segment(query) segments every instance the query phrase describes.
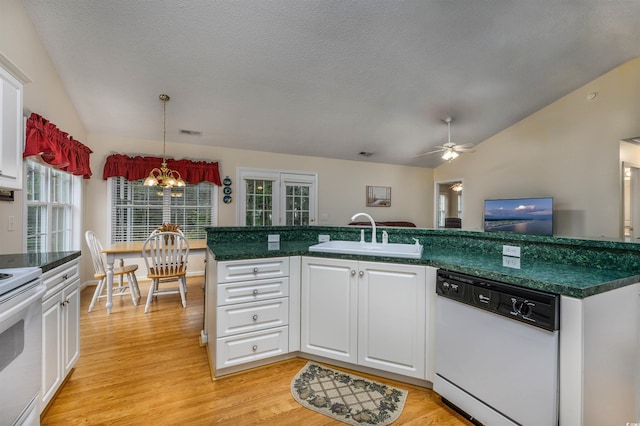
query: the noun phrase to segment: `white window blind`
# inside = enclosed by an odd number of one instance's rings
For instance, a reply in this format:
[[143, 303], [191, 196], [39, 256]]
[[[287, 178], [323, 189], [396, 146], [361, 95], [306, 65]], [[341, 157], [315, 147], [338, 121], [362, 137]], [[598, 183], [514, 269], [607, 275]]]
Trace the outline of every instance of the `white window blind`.
[[111, 184], [111, 242], [144, 241], [152, 231], [164, 223], [174, 223], [179, 225], [181, 230], [188, 239], [206, 239], [205, 226], [215, 226], [217, 222], [217, 199], [218, 189], [216, 185], [206, 182], [195, 185], [189, 184], [181, 188], [175, 188], [147, 187], [143, 185], [144, 179], [133, 181], [129, 181], [122, 177], [110, 178]]

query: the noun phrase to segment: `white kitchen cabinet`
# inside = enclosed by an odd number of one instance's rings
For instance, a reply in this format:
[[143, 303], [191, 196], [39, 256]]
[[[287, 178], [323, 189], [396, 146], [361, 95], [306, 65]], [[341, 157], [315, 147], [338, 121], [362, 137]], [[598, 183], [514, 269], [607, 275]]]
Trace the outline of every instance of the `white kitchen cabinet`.
[[307, 353], [356, 364], [357, 360], [358, 306], [358, 262], [351, 260], [308, 257], [302, 257], [301, 291], [301, 351]]
[[299, 349], [299, 278], [299, 257], [279, 257], [215, 262], [213, 253], [209, 252], [207, 263], [206, 305], [207, 309], [205, 327], [211, 360], [215, 376], [226, 374], [263, 363], [268, 359], [278, 356], [282, 356]]
[[424, 379], [426, 368], [426, 274], [424, 266], [366, 262], [359, 262], [360, 283], [358, 298], [358, 364], [400, 374]]
[[45, 409], [56, 393], [76, 363], [79, 356], [80, 316], [80, 286], [78, 266], [79, 260], [75, 259], [44, 273], [41, 278], [47, 290], [43, 298], [43, 324], [42, 337], [43, 347], [41, 401], [41, 411]]
[[426, 379], [429, 360], [427, 355], [428, 325], [431, 315], [427, 307], [431, 307], [427, 293], [427, 267], [423, 266], [310, 257], [302, 257], [301, 350], [307, 353], [421, 379]]
[[24, 135], [23, 102], [23, 84], [10, 73], [0, 66], [0, 181], [0, 188], [15, 190], [22, 189], [22, 159]]

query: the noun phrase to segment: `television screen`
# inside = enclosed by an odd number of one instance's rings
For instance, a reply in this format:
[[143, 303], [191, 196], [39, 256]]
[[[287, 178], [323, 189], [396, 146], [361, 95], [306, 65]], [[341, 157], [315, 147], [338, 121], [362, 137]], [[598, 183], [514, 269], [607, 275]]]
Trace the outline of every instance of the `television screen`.
[[493, 200], [485, 200], [484, 217], [484, 230], [492, 232], [510, 232], [526, 234], [547, 235], [553, 235], [552, 217], [553, 215], [553, 200], [550, 196], [546, 198], [495, 199]]

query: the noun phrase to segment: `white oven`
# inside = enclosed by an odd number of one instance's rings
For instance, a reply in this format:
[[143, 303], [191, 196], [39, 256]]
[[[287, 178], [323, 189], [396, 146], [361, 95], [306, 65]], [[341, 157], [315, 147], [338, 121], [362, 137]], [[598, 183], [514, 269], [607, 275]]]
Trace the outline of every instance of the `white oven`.
[[42, 354], [42, 299], [45, 289], [39, 278], [41, 274], [40, 268], [17, 268], [13, 269], [0, 269], [0, 425], [38, 425], [40, 412], [39, 401]]

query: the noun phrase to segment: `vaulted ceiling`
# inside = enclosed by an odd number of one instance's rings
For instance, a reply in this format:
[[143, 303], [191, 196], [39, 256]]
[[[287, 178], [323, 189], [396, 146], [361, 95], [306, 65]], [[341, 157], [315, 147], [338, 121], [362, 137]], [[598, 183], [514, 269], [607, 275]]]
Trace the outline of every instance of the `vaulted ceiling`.
[[[25, 6], [88, 132], [162, 141], [162, 105], [158, 94], [166, 93], [172, 97], [167, 106], [167, 141], [434, 168], [442, 162], [439, 155], [415, 156], [447, 141], [446, 117], [453, 116], [452, 135], [453, 142], [477, 144], [617, 66], [640, 55], [640, 0], [406, 0], [305, 0], [155, 0], [24, 0]], [[198, 135], [179, 134], [180, 129], [202, 132]]]

